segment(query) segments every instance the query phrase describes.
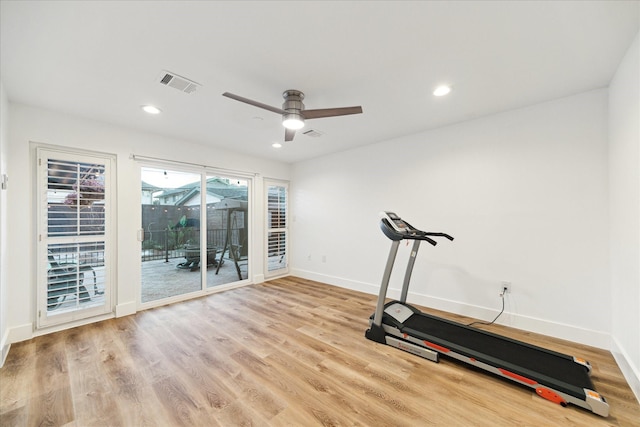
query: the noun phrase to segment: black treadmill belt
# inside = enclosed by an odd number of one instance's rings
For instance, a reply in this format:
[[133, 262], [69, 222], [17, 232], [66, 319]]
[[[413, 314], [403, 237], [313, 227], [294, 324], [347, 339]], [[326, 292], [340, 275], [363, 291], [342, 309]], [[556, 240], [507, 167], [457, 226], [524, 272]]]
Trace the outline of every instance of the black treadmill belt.
[[[414, 337], [429, 341], [459, 353], [499, 368], [503, 368], [532, 379], [542, 384], [555, 387], [572, 395], [583, 394], [582, 388], [594, 389], [587, 368], [573, 361], [571, 357], [542, 348], [476, 329], [425, 314], [414, 314], [405, 321], [401, 332], [408, 333]], [[558, 384], [559, 381], [567, 384]]]

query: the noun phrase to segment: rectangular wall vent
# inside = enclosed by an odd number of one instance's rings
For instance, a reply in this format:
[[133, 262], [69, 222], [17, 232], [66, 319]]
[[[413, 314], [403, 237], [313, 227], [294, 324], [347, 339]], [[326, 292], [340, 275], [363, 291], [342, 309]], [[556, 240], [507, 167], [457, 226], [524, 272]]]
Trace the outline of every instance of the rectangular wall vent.
[[311, 137], [320, 137], [325, 134], [321, 132], [316, 130], [311, 129], [302, 133], [305, 135]]
[[198, 83], [186, 78], [165, 70], [163, 70], [159, 78], [159, 82], [164, 85], [177, 89], [188, 94], [194, 92], [201, 85]]

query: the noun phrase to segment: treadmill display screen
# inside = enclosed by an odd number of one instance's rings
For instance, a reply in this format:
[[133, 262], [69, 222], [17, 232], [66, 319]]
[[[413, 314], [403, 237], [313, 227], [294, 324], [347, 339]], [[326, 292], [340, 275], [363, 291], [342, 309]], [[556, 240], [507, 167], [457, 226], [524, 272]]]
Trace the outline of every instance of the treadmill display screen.
[[409, 227], [399, 216], [392, 212], [383, 212], [384, 216], [389, 220], [394, 229], [398, 232], [402, 233], [406, 233], [409, 229]]
[[395, 220], [393, 221], [396, 226], [401, 229], [407, 229], [407, 225], [401, 220]]

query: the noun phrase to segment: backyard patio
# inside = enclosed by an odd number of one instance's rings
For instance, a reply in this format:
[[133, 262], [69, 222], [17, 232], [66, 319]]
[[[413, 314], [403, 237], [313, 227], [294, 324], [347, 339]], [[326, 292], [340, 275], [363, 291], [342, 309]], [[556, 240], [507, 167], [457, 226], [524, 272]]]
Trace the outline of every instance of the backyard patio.
[[[141, 282], [141, 302], [144, 303], [201, 290], [201, 281], [200, 268], [178, 268], [178, 264], [185, 262], [185, 257], [173, 258], [157, 260], [142, 261]], [[247, 278], [247, 260], [238, 260], [238, 270], [232, 259], [225, 258], [216, 275], [217, 265], [211, 265], [207, 267], [207, 288], [210, 288], [243, 280]], [[99, 306], [105, 303], [105, 296], [103, 292], [98, 292], [93, 288], [89, 275], [83, 283], [89, 296], [79, 302], [72, 293], [60, 299], [60, 303], [52, 308], [49, 313], [53, 315], [60, 314], [77, 309], [80, 305], [84, 308]], [[104, 267], [99, 266], [92, 268], [100, 279], [104, 274]]]
[[[169, 258], [168, 262], [163, 260], [142, 261], [141, 290], [141, 299], [143, 303], [173, 296], [201, 290], [201, 281], [200, 268], [178, 268], [178, 264], [184, 263], [186, 258]], [[217, 275], [217, 265], [211, 265], [207, 267], [207, 288], [218, 286], [246, 279], [247, 275], [247, 260], [238, 261], [241, 279], [239, 278], [237, 269], [232, 259], [224, 258]]]
[[[201, 290], [201, 279], [200, 268], [179, 268], [178, 265], [185, 262], [184, 256], [171, 258], [142, 261], [141, 278], [141, 302], [144, 303], [174, 296], [195, 292]], [[227, 256], [224, 259], [216, 275], [217, 265], [207, 265], [207, 289], [247, 279], [248, 275], [248, 263], [247, 259], [238, 260], [238, 270], [233, 260]], [[104, 294], [96, 292], [87, 280], [86, 284], [90, 299], [78, 302], [74, 296], [70, 295], [49, 313], [53, 314], [60, 314], [73, 309], [79, 304], [86, 308], [104, 304]], [[282, 255], [273, 255], [268, 258], [268, 267], [269, 271], [277, 270], [286, 266], [286, 257]], [[98, 276], [102, 277], [104, 267], [98, 266], [93, 268]]]

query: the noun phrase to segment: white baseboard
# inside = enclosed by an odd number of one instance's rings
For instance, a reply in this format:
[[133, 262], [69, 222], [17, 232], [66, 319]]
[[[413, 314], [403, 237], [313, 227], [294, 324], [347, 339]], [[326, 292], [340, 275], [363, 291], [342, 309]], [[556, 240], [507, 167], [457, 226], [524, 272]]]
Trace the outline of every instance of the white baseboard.
[[14, 343], [28, 340], [34, 337], [34, 327], [32, 323], [29, 323], [18, 326], [9, 329], [8, 335], [8, 339], [9, 343]]
[[95, 323], [114, 318], [114, 313], [107, 313], [101, 315], [85, 318], [43, 328], [38, 329], [33, 332], [33, 337], [38, 337], [53, 333], [75, 328], [93, 323]]
[[7, 356], [10, 349], [11, 344], [9, 341], [9, 330], [6, 330], [2, 337], [0, 341], [0, 351], [1, 349], [0, 358], [0, 368], [4, 365]]
[[640, 402], [640, 367], [635, 365], [632, 360], [614, 337], [612, 340], [611, 351], [618, 365], [622, 372], [625, 379], [635, 395], [636, 399]]
[[122, 317], [127, 316], [133, 314], [135, 314], [137, 310], [137, 305], [135, 301], [130, 302], [116, 305], [115, 310], [115, 317]]
[[[338, 286], [370, 294], [378, 294], [379, 288], [379, 284], [374, 285], [364, 282], [355, 281], [334, 276], [327, 275], [300, 269], [292, 269], [290, 275], [329, 284]], [[389, 289], [389, 295], [392, 297], [393, 290]], [[399, 290], [396, 295], [399, 296]]]
[[264, 282], [265, 280], [265, 275], [263, 274], [257, 274], [253, 276], [253, 280], [252, 283], [255, 284], [259, 284]]
[[[528, 331], [583, 344], [607, 350], [611, 348], [611, 338], [609, 334], [599, 331], [595, 331], [516, 314], [505, 312], [495, 323]], [[415, 304], [469, 317], [490, 321], [498, 314], [498, 310], [433, 297], [416, 293], [409, 292], [407, 300]], [[292, 275], [370, 294], [378, 295], [380, 285], [361, 282], [299, 269], [292, 269], [291, 274]], [[400, 298], [400, 289], [389, 288], [387, 295], [390, 298]]]

